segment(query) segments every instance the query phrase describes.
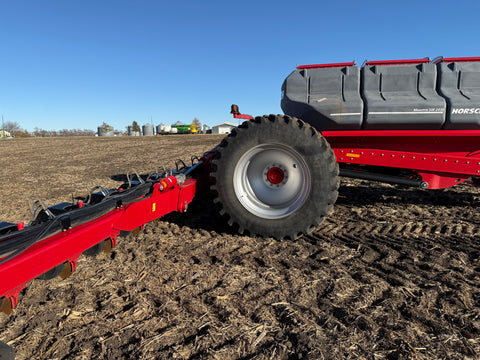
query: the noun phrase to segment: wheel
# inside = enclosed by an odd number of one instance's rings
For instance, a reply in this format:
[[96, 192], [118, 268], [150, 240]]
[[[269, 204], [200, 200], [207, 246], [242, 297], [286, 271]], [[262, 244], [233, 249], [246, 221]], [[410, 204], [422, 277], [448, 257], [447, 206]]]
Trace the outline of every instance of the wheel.
[[40, 275], [36, 277], [36, 279], [43, 280], [50, 280], [55, 278], [60, 275], [64, 267], [64, 265], [63, 263], [54, 267]]
[[240, 233], [247, 231], [253, 235], [270, 236], [280, 239], [287, 237], [295, 239], [300, 235], [313, 231], [331, 211], [338, 195], [338, 167], [334, 154], [326, 140], [311, 126], [298, 119], [281, 115], [268, 115], [245, 122], [222, 141], [212, 162], [213, 168], [211, 175], [213, 184], [211, 188], [215, 193], [215, 202], [220, 205], [220, 214], [227, 217], [229, 225], [236, 225]]
[[105, 240], [102, 241], [94, 245], [88, 249], [84, 251], [83, 250], [83, 255], [89, 256], [90, 257], [94, 257], [104, 250], [105, 246]]
[[12, 310], [12, 304], [10, 299], [3, 297], [1, 298], [0, 299], [0, 312], [2, 312], [8, 315], [11, 314]]
[[6, 344], [2, 342], [0, 342], [0, 360], [14, 360], [15, 358], [15, 351], [11, 347]]

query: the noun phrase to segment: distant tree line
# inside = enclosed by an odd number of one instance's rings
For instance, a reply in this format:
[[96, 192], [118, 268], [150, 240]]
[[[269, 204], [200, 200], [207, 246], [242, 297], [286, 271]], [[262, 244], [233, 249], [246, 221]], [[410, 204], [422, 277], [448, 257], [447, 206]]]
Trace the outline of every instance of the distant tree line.
[[92, 130], [88, 129], [73, 129], [51, 130], [46, 130], [35, 127], [33, 132], [31, 134], [32, 136], [39, 137], [58, 137], [81, 136], [95, 136], [96, 132]]
[[92, 130], [88, 129], [73, 129], [51, 130], [46, 130], [36, 127], [35, 127], [33, 132], [30, 132], [22, 128], [17, 122], [9, 121], [4, 121], [0, 126], [3, 126], [0, 130], [4, 130], [8, 132], [15, 137], [58, 137], [81, 136], [95, 136], [96, 132]]

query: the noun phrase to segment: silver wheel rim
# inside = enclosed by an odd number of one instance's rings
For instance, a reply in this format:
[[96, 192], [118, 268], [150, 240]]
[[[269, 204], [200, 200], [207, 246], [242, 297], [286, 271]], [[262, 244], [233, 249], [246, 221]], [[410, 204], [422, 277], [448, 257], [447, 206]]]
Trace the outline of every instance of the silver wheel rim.
[[251, 149], [242, 156], [235, 167], [233, 183], [236, 196], [244, 208], [256, 216], [267, 219], [280, 219], [288, 216], [296, 211], [305, 203], [311, 188], [311, 177], [309, 169], [303, 157], [295, 150], [289, 146], [281, 144], [262, 144]]

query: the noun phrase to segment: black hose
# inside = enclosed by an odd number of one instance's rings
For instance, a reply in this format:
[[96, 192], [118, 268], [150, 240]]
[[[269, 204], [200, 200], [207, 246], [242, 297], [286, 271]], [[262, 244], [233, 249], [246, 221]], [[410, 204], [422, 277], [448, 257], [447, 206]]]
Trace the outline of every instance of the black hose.
[[123, 205], [133, 202], [137, 199], [150, 193], [152, 185], [151, 183], [144, 183], [136, 186], [123, 192], [114, 195], [110, 194], [97, 203], [84, 208], [75, 210], [57, 215], [45, 222], [34, 225], [19, 232], [15, 232], [7, 234], [2, 242], [0, 236], [0, 256], [7, 255], [0, 262], [1, 265], [19, 255], [36, 243], [62, 230], [61, 220], [66, 216], [70, 217], [72, 227], [91, 221], [111, 211], [117, 207], [119, 203]]
[[348, 169], [340, 169], [339, 175], [342, 176], [367, 180], [396, 184], [409, 186], [419, 188], [427, 188], [429, 184], [419, 179], [408, 179], [396, 176], [389, 175], [376, 173], [372, 173], [352, 170]]

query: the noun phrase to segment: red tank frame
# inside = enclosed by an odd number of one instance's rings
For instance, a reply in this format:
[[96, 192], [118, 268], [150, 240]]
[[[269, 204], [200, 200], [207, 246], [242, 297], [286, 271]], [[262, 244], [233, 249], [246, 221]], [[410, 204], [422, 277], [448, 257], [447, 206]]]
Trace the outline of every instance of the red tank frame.
[[428, 189], [437, 189], [450, 187], [460, 183], [472, 177], [480, 175], [480, 130], [399, 130], [389, 131], [381, 130], [375, 131], [367, 130], [359, 131], [323, 131], [322, 134], [327, 140], [335, 153], [338, 163], [358, 165], [366, 165], [411, 170], [426, 183]]

